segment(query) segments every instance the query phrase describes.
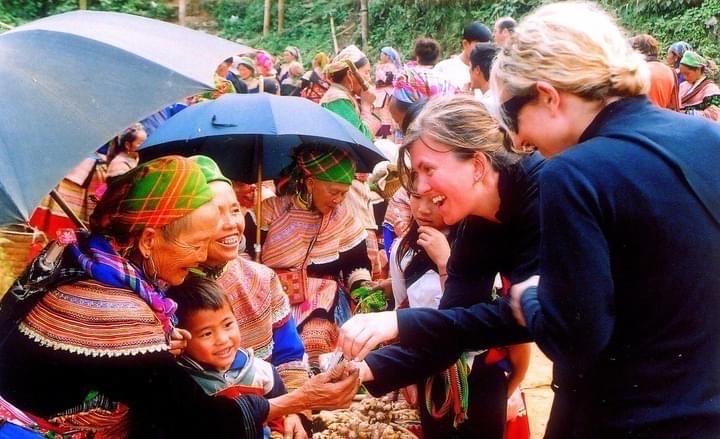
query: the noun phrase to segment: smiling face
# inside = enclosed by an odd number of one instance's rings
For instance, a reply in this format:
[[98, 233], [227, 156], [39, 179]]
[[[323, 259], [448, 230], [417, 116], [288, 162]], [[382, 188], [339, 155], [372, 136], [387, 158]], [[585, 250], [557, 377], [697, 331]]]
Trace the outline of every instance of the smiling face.
[[212, 202], [217, 206], [220, 216], [220, 221], [218, 230], [209, 245], [208, 250], [206, 265], [213, 266], [221, 265], [234, 259], [237, 257], [242, 234], [244, 230], [245, 225], [243, 213], [234, 191], [230, 185], [222, 181], [214, 181], [209, 184], [215, 195]]
[[442, 217], [439, 212], [438, 206], [432, 201], [431, 197], [422, 195], [415, 193], [410, 194], [410, 206], [413, 217], [419, 226], [429, 226], [438, 229], [442, 229], [446, 227]]
[[185, 319], [183, 326], [191, 333], [192, 337], [188, 342], [184, 353], [196, 361], [222, 372], [227, 371], [230, 367], [235, 358], [237, 351], [241, 346], [241, 336], [237, 322], [229, 303], [225, 302], [224, 306], [217, 310], [207, 309], [190, 312]]
[[172, 238], [167, 237], [161, 230], [149, 228], [143, 232], [143, 236], [149, 238], [151, 249], [152, 260], [158, 277], [171, 285], [178, 285], [182, 283], [191, 268], [197, 267], [206, 260], [210, 241], [217, 232], [218, 222], [218, 209], [214, 203], [206, 203], [191, 213], [190, 226]]
[[415, 192], [419, 195], [432, 201], [437, 207], [437, 212], [445, 224], [454, 225], [473, 212], [473, 207], [476, 201], [473, 188], [475, 181], [476, 168], [471, 160], [461, 160], [446, 146], [428, 137], [410, 144], [409, 151], [412, 169], [415, 173]]
[[338, 207], [344, 200], [346, 195], [350, 189], [350, 185], [339, 183], [329, 182], [318, 180], [310, 176], [306, 183], [308, 189], [312, 195], [312, 205], [323, 215], [327, 215]]

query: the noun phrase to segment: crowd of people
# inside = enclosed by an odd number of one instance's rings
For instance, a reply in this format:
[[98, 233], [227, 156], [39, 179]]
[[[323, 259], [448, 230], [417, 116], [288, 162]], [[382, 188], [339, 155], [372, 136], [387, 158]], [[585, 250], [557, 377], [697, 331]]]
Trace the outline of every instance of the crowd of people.
[[[712, 337], [720, 328], [712, 313], [720, 308], [718, 272], [699, 268], [720, 263], [720, 179], [714, 171], [720, 161], [720, 89], [711, 79], [716, 65], [684, 41], [671, 44], [663, 61], [659, 43], [648, 33], [628, 37], [607, 13], [590, 3], [563, 2], [542, 6], [518, 22], [501, 16], [491, 28], [479, 22], [467, 23], [459, 40], [460, 53], [443, 60], [437, 40], [418, 36], [408, 61], [392, 46], [381, 47], [377, 64], [353, 44], [332, 55], [316, 53], [306, 71], [299, 48], [289, 45], [277, 59], [263, 49], [229, 56], [215, 70], [215, 90], [187, 99], [131, 127], [71, 172], [58, 186], [89, 230], [78, 231], [48, 198], [30, 220], [56, 240], [37, 257], [13, 287], [27, 290], [0, 318], [0, 327], [12, 328], [0, 337], [0, 408], [26, 411], [40, 430], [83, 437], [311, 437], [313, 410], [348, 407], [361, 383], [373, 396], [397, 391], [420, 412], [423, 437], [528, 438], [528, 427], [517, 429], [520, 389], [534, 341], [554, 363], [554, 402], [546, 433], [549, 438], [662, 437], [710, 438], [720, 436], [720, 348]], [[229, 93], [265, 93], [306, 98], [343, 118], [387, 153], [371, 174], [360, 174], [350, 152], [322, 142], [298, 144], [280, 178], [258, 187], [223, 176], [222, 165], [205, 156], [168, 156], [143, 163], [137, 150], [153, 129], [182, 108]], [[326, 365], [333, 352], [342, 352], [346, 360]]]

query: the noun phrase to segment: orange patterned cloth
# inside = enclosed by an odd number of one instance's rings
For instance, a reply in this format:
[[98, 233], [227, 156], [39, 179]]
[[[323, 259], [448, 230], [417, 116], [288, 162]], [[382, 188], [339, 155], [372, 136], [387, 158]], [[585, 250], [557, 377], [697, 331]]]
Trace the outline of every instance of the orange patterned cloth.
[[133, 291], [111, 287], [94, 281], [79, 281], [74, 283], [60, 286], [48, 292], [28, 314], [18, 327], [21, 332], [40, 344], [58, 350], [95, 357], [116, 357], [164, 351], [168, 349], [165, 334], [161, 323], [147, 303]]
[[[349, 250], [366, 240], [367, 234], [361, 223], [349, 213], [346, 207], [342, 204], [328, 215], [322, 216], [318, 211], [305, 209], [296, 201], [294, 196], [288, 195], [265, 200], [262, 205], [264, 222], [268, 232], [263, 248], [262, 259], [264, 264], [274, 269], [297, 269], [301, 267], [314, 236], [318, 236], [309, 254], [307, 265], [331, 263], [338, 260], [341, 253]], [[358, 280], [370, 280], [370, 272], [366, 269], [360, 270], [347, 270], [344, 281], [347, 286]]]

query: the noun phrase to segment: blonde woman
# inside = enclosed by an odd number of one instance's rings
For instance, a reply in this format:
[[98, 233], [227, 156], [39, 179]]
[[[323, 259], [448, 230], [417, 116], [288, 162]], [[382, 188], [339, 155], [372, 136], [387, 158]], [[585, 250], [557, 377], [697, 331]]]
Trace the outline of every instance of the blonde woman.
[[[712, 335], [720, 333], [720, 271], [697, 269], [720, 265], [720, 177], [716, 171], [720, 158], [720, 127], [712, 122], [655, 108], [644, 95], [648, 87], [647, 65], [626, 43], [626, 37], [609, 15], [590, 3], [557, 3], [541, 7], [522, 21], [494, 64], [491, 81], [494, 94], [502, 104], [500, 114], [518, 146], [534, 145], [548, 158], [539, 180], [539, 205], [542, 240], [539, 251], [541, 276], [512, 287], [510, 308], [507, 303], [443, 311], [419, 310], [380, 314], [365, 331], [361, 319], [347, 322], [339, 341], [347, 356], [362, 357], [379, 341], [398, 336], [403, 345], [431, 352], [508, 343], [505, 335], [519, 327], [510, 320], [509, 310], [554, 363], [554, 402], [546, 434], [550, 438], [675, 437], [711, 438], [720, 435], [720, 346]], [[413, 158], [413, 167], [425, 187], [423, 191], [434, 195], [445, 213], [458, 208], [448, 203], [454, 195], [438, 185], [433, 174], [441, 171]]]

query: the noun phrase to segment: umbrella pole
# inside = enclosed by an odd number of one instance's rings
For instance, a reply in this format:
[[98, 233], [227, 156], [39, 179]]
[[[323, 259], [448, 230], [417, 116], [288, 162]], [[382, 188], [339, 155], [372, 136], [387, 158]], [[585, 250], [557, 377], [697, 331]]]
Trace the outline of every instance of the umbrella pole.
[[256, 192], [256, 241], [254, 245], [256, 263], [261, 261], [261, 251], [262, 247], [261, 242], [262, 209], [261, 207], [262, 201], [262, 155], [259, 155], [260, 159], [258, 160]]
[[56, 202], [63, 211], [75, 224], [79, 229], [87, 230], [87, 227], [85, 225], [75, 213], [66, 203], [54, 188], [50, 193], [51, 198]]

